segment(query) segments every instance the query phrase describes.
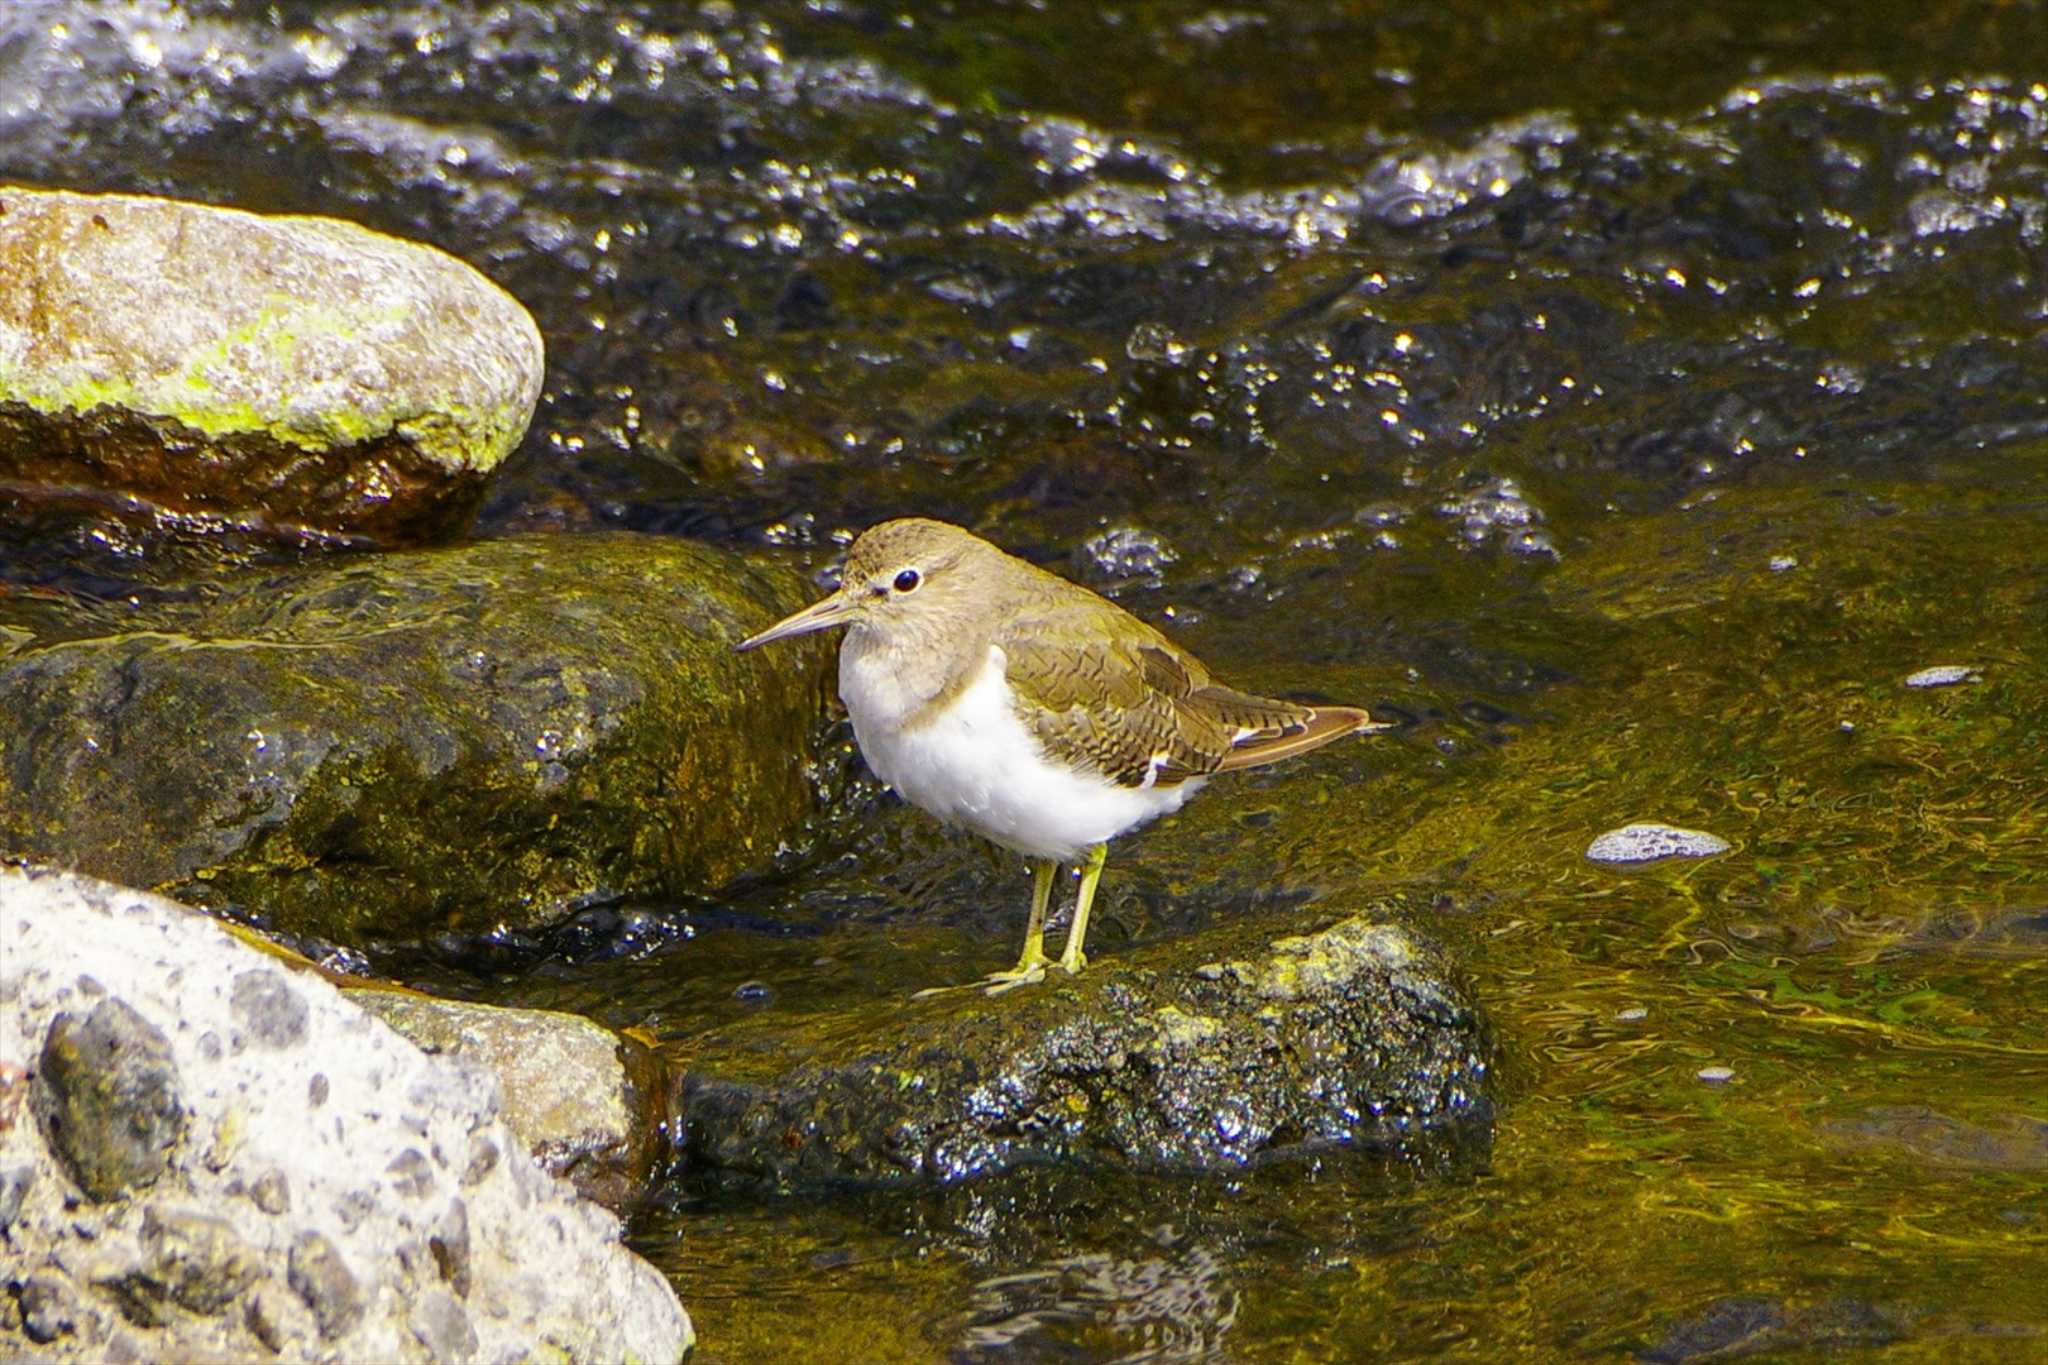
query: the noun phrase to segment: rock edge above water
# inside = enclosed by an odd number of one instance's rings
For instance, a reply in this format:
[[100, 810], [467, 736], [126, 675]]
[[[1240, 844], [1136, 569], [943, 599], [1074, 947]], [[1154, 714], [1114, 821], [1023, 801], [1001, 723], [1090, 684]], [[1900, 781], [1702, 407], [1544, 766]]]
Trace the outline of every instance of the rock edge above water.
[[[832, 1182], [949, 1184], [1026, 1164], [1055, 1161], [1196, 1172], [1228, 1170], [1342, 1143], [1393, 1149], [1489, 1134], [1493, 1046], [1486, 1022], [1451, 975], [1445, 957], [1396, 926], [1349, 915], [1307, 934], [1274, 936], [1270, 923], [1233, 925], [1150, 949], [993, 1000], [974, 991], [882, 1009], [858, 1026], [842, 1027], [789, 1071], [764, 1085], [720, 1078], [717, 1055], [738, 1038], [698, 1042], [707, 1069], [685, 1078], [686, 1154], [692, 1167], [789, 1185]], [[801, 1038], [783, 1044], [800, 1055]]]

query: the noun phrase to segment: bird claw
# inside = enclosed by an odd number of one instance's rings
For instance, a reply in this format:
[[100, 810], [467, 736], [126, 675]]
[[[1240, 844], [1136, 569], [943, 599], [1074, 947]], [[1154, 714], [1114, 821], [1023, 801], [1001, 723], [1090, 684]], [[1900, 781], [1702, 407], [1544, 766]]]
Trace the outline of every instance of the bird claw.
[[980, 980], [960, 985], [927, 988], [915, 992], [912, 998], [918, 1000], [932, 998], [962, 991], [979, 989], [989, 996], [998, 996], [1021, 986], [1043, 983], [1049, 962], [1041, 961], [1008, 970], [992, 973]]
[[994, 973], [975, 984], [981, 987], [986, 995], [997, 996], [1024, 985], [1042, 983], [1045, 977], [1045, 963], [1036, 963], [1028, 967], [1022, 967], [1003, 972]]

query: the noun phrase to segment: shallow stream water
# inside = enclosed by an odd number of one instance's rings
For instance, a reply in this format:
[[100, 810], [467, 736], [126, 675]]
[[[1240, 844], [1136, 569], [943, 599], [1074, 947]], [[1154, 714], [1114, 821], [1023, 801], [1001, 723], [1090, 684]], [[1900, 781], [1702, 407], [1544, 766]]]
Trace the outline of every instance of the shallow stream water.
[[[681, 1183], [633, 1231], [697, 1316], [704, 1361], [1706, 1357], [1745, 1352], [1936, 1360], [2048, 1359], [2048, 172], [2048, 13], [2026, 4], [1870, 4], [1832, 14], [1775, 5], [882, 5], [27, 3], [0, 13], [0, 177], [337, 214], [442, 245], [495, 276], [535, 312], [550, 346], [549, 386], [525, 447], [501, 473], [477, 533], [612, 526], [772, 547], [825, 574], [851, 530], [907, 511], [958, 519], [1161, 623], [1238, 687], [1369, 702], [1402, 728], [1208, 790], [1175, 819], [1116, 846], [1091, 947], [1100, 955], [1238, 913], [1309, 925], [1328, 908], [1383, 905], [1456, 949], [1502, 1040], [1504, 1089], [1490, 1151], [1407, 1166], [1341, 1155], [1207, 1183], [1028, 1172], [941, 1195], [748, 1196]], [[647, 1028], [687, 1064], [772, 1011], [792, 1030], [883, 1018], [917, 986], [976, 976], [1011, 950], [1025, 878], [861, 784], [765, 877], [704, 905], [627, 907], [569, 955], [475, 954], [416, 971], [444, 988]], [[134, 546], [78, 544], [57, 571], [16, 556], [0, 582], [118, 603], [109, 581], [199, 591]], [[1707, 829], [1733, 846], [1715, 858], [1617, 871], [1585, 859], [1594, 835], [1636, 819]], [[1963, 680], [1917, 688], [1908, 676], [1948, 664]]]

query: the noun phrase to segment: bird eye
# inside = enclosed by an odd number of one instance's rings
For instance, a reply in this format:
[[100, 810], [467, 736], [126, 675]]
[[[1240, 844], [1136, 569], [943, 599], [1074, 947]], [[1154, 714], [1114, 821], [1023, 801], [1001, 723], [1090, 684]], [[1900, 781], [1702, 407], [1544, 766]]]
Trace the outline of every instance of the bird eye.
[[916, 569], [905, 569], [896, 576], [893, 582], [893, 586], [898, 593], [908, 593], [915, 590], [921, 584], [921, 577]]

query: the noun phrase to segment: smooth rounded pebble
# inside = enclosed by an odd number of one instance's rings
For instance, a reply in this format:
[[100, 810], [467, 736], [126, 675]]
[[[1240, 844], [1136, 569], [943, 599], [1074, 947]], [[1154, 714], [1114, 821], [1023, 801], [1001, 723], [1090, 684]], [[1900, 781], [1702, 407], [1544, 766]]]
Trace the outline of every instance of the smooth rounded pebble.
[[1951, 686], [1982, 681], [1981, 671], [1972, 665], [1942, 665], [1921, 669], [1907, 676], [1903, 681], [1904, 686], [1921, 689]]
[[1656, 823], [1633, 823], [1618, 829], [1608, 831], [1595, 838], [1586, 850], [1586, 856], [1593, 861], [1609, 863], [1642, 863], [1677, 857], [1705, 857], [1729, 851], [1731, 844], [1715, 834]]
[[1696, 1078], [1706, 1083], [1718, 1084], [1728, 1082], [1734, 1078], [1735, 1072], [1733, 1068], [1723, 1065], [1715, 1065], [1702, 1068], [1696, 1073]]

